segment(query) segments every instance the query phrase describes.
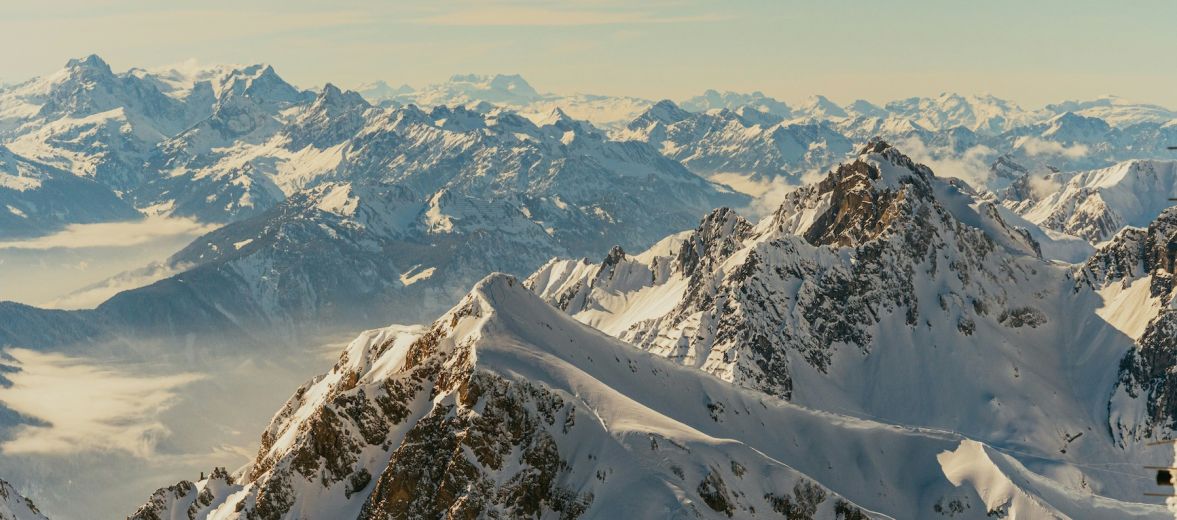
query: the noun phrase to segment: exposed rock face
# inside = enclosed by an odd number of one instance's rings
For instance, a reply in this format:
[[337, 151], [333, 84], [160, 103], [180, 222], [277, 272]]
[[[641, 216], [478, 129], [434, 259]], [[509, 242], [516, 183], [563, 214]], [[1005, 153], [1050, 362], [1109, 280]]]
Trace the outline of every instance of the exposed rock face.
[[47, 520], [47, 516], [42, 515], [31, 499], [21, 496], [13, 486], [0, 478], [0, 520]]
[[[880, 140], [867, 145], [859, 159], [834, 168], [824, 180], [791, 193], [777, 212], [755, 227], [728, 209], [717, 210], [703, 219], [696, 231], [683, 240], [672, 258], [659, 257], [645, 266], [629, 266], [649, 273], [638, 287], [618, 286], [600, 278], [553, 280], [553, 264], [533, 276], [527, 283], [563, 310], [575, 315], [594, 309], [594, 290], [623, 292], [647, 286], [663, 286], [680, 300], [671, 311], [609, 330], [640, 347], [746, 385], [789, 398], [793, 394], [795, 364], [800, 360], [822, 373], [828, 372], [838, 349], [850, 347], [869, 355], [878, 326], [895, 315], [912, 330], [950, 315], [953, 329], [974, 330], [976, 320], [995, 319], [1009, 327], [1042, 324], [1047, 318], [1033, 307], [1017, 308], [1005, 286], [1015, 280], [1028, 280], [1042, 265], [1036, 244], [1027, 234], [1004, 223], [991, 205], [982, 203], [966, 215], [961, 193]], [[935, 280], [934, 302], [921, 302], [921, 280]], [[934, 191], [944, 191], [943, 202]], [[941, 282], [940, 272], [951, 274]]]
[[[540, 386], [504, 380], [475, 370], [471, 323], [491, 311], [473, 295], [421, 334], [405, 330], [373, 331], [352, 343], [331, 372], [299, 388], [263, 434], [261, 451], [237, 482], [220, 470], [197, 484], [185, 482], [158, 491], [134, 518], [152, 519], [161, 512], [188, 506], [190, 518], [203, 518], [213, 511], [237, 511], [242, 518], [272, 519], [298, 517], [310, 511], [334, 515], [346, 510], [360, 518], [472, 518], [503, 514], [509, 517], [532, 517], [553, 512], [562, 518], [578, 518], [593, 500], [591, 495], [581, 496], [559, 484], [568, 467], [550, 430], [567, 435], [575, 425], [575, 408]], [[333, 496], [333, 501], [291, 509], [307, 496]]]
[[[1177, 195], [1177, 161], [1133, 160], [1096, 170], [1076, 172], [1066, 174], [1052, 173], [1041, 177], [1029, 176], [1011, 187], [1012, 192], [1005, 193], [1005, 204], [1040, 226], [1087, 239], [1094, 244], [1108, 240], [1125, 226], [1145, 227], [1172, 203], [1168, 199]], [[1025, 196], [1019, 196], [1028, 191], [1032, 192]]]
[[[929, 429], [900, 427], [792, 405], [764, 393], [743, 389], [667, 359], [645, 353], [579, 323], [542, 301], [512, 277], [492, 274], [455, 307], [427, 328], [394, 327], [366, 332], [346, 349], [335, 368], [298, 389], [262, 435], [258, 457], [231, 479], [220, 470], [202, 481], [161, 489], [137, 514], [139, 518], [350, 518], [373, 519], [460, 518], [724, 518], [861, 519], [879, 513], [893, 517], [931, 517], [944, 512], [978, 518], [990, 510], [1016, 516], [1153, 518], [1168, 513], [1162, 508], [1065, 493], [1006, 454], [987, 445]], [[638, 259], [614, 250], [611, 282], [634, 275]], [[942, 346], [972, 351], [976, 345]], [[689, 241], [661, 245], [668, 250]]]
[[1167, 437], [1177, 429], [1177, 311], [1174, 307], [1174, 272], [1177, 255], [1177, 209], [1170, 208], [1163, 213], [1145, 229], [1127, 227], [1097, 251], [1081, 270], [1080, 285], [1101, 289], [1110, 295], [1134, 291], [1141, 296], [1135, 300], [1124, 301], [1118, 305], [1139, 305], [1137, 309], [1130, 310], [1136, 322], [1146, 324], [1137, 338], [1136, 347], [1125, 355], [1120, 364], [1119, 379], [1109, 407], [1112, 412], [1110, 428], [1120, 443], [1158, 436]]
[[[707, 518], [709, 510], [743, 518], [772, 506], [761, 490], [767, 482], [803, 482], [807, 495], [796, 507], [808, 512], [861, 511], [845, 500], [823, 502], [832, 492], [778, 465], [734, 455], [716, 466], [714, 449], [652, 432], [610, 435], [590, 407], [561, 384], [515, 374], [532, 370], [503, 356], [588, 356], [584, 363], [625, 364], [624, 374], [656, 369], [645, 364], [661, 362], [602, 337], [542, 303], [513, 278], [496, 274], [479, 284], [461, 303], [426, 329], [392, 328], [367, 332], [348, 347], [333, 370], [298, 389], [262, 434], [260, 450], [255, 460], [234, 477], [219, 469], [200, 482], [182, 482], [156, 492], [131, 518], [146, 520], [184, 515], [190, 518], [288, 519], [310, 517], [377, 519], [452, 518], [589, 518], [631, 508], [647, 499], [646, 514], [671, 504], [682, 514]], [[647, 466], [649, 457], [671, 463], [669, 467]], [[540, 338], [556, 350], [529, 346]], [[711, 413], [723, 414], [721, 401], [718, 397]], [[672, 492], [680, 486], [690, 486], [685, 497]], [[568, 370], [569, 366], [544, 364], [553, 370]], [[626, 351], [643, 359], [620, 359]], [[631, 495], [634, 484], [648, 491]], [[628, 461], [625, 452], [644, 461]], [[694, 412], [706, 418], [704, 406]]]
[[197, 484], [186, 480], [165, 488], [158, 489], [147, 501], [128, 517], [128, 520], [163, 520], [177, 518], [174, 513], [179, 512], [190, 520], [205, 515], [215, 507], [224, 501], [225, 496], [235, 489], [233, 477], [223, 468], [216, 468], [208, 477]]
[[[854, 160], [836, 167], [824, 179], [790, 193], [777, 211], [754, 226], [729, 210], [713, 211], [693, 232], [669, 238], [645, 253], [609, 256], [608, 268], [585, 261], [553, 260], [525, 282], [546, 301], [584, 322], [642, 349], [731, 382], [818, 409], [954, 431], [988, 442], [1029, 446], [1048, 457], [1062, 457], [1079, 462], [1120, 452], [1113, 440], [1075, 433], [1105, 430], [1108, 419], [1106, 401], [1118, 377], [1116, 367], [1135, 339], [1104, 317], [1104, 296], [1086, 285], [1076, 290], [1076, 275], [1068, 265], [1043, 260], [1038, 242], [959, 181], [941, 179], [884, 142], [874, 141]], [[1070, 483], [1077, 486], [1098, 481], [1104, 492], [1132, 495], [1118, 480], [1091, 472]], [[1108, 260], [1109, 269], [1140, 271], [1133, 263]], [[1113, 413], [1129, 413], [1116, 404]]]

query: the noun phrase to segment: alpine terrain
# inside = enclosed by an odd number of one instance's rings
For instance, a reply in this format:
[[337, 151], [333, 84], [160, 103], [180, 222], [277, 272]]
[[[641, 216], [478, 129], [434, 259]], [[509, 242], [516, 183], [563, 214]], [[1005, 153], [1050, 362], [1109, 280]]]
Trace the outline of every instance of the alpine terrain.
[[[885, 142], [874, 139], [853, 159], [790, 195], [773, 214], [754, 225], [726, 208], [709, 213], [695, 230], [673, 234], [638, 256], [614, 247], [601, 263], [554, 259], [523, 282], [503, 274], [488, 275], [443, 316], [424, 327], [395, 326], [365, 332], [345, 349], [334, 368], [298, 389], [262, 434], [257, 457], [237, 472], [216, 468], [206, 477], [157, 490], [132, 518], [468, 517], [847, 518], [1160, 518], [1172, 516], [1163, 505], [1140, 504], [1137, 496], [1149, 484], [1113, 468], [1165, 456], [1141, 441], [1167, 432], [1164, 391], [1151, 365], [1133, 353], [1165, 348], [1145, 343], [1105, 312], [1112, 277], [1099, 275], [1095, 263], [1075, 267], [1042, 259], [1040, 243], [957, 179], [941, 179]], [[1123, 249], [1116, 271], [1159, 279], [1171, 267], [1138, 240]]]

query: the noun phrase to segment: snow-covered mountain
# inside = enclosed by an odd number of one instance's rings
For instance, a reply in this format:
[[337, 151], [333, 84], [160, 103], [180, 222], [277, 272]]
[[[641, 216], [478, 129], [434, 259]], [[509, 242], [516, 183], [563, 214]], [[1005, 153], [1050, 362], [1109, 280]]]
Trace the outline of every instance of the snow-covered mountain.
[[646, 142], [661, 150], [665, 156], [678, 160], [693, 171], [706, 175], [737, 173], [763, 179], [786, 178], [798, 183], [804, 174], [824, 168], [844, 158], [853, 148], [852, 142], [827, 122], [787, 122], [763, 112], [745, 108], [738, 111], [722, 109], [699, 113], [683, 110], [669, 100], [663, 100], [653, 106], [615, 135], [619, 138]]
[[[270, 66], [200, 66], [193, 63], [115, 73], [97, 55], [71, 61], [57, 73], [0, 89], [0, 143], [17, 156], [92, 180], [114, 193], [121, 202], [104, 197], [106, 219], [124, 215], [127, 204], [144, 213], [193, 217], [210, 222], [229, 222], [260, 214], [298, 190], [316, 184], [318, 177], [340, 163], [343, 142], [364, 126], [371, 103], [425, 107], [444, 105], [486, 114], [505, 107], [543, 126], [554, 112], [587, 121], [622, 138], [644, 140], [700, 173], [751, 176], [758, 182], [782, 176], [788, 183], [798, 184], [801, 175], [828, 167], [845, 157], [852, 144], [878, 135], [896, 142], [920, 141], [934, 160], [993, 163], [1003, 157], [1029, 171], [1070, 171], [1105, 167], [1122, 160], [1155, 158], [1177, 135], [1165, 109], [1113, 99], [1063, 103], [1032, 112], [995, 97], [946, 94], [933, 98], [910, 98], [880, 106], [860, 100], [843, 107], [819, 95], [792, 107], [763, 94], [708, 91], [685, 102], [692, 109], [650, 128], [649, 114], [667, 110], [637, 97], [541, 94], [518, 75], [456, 75], [447, 82], [416, 89], [374, 83], [358, 96], [327, 86], [317, 95], [288, 84]], [[40, 224], [38, 216], [25, 210], [25, 228], [50, 230], [64, 222], [87, 222], [67, 212]], [[24, 201], [17, 208], [39, 203], [31, 192], [8, 197]], [[988, 188], [1004, 188], [1008, 181], [1000, 180]], [[977, 183], [976, 175], [961, 175]]]
[[356, 86], [354, 90], [366, 99], [373, 103], [378, 103], [386, 101], [393, 101], [400, 97], [414, 93], [415, 89], [407, 84], [403, 84], [395, 87], [382, 80], [363, 84]]
[[105, 186], [89, 178], [75, 176], [69, 172], [16, 155], [0, 144], [0, 239], [41, 235], [57, 230], [70, 223], [87, 223], [134, 219], [140, 217], [140, 213]]
[[[308, 102], [314, 97], [284, 82], [270, 66], [144, 69], [115, 73], [98, 56], [70, 60], [62, 70], [0, 91], [0, 145], [26, 163], [35, 162], [77, 177], [76, 181], [58, 179], [52, 184], [71, 183], [70, 192], [84, 191], [94, 196], [55, 203], [43, 193], [26, 190], [19, 194], [9, 194], [15, 208], [25, 213], [25, 226], [46, 232], [61, 224], [134, 218], [140, 213], [126, 214], [129, 205], [145, 213], [195, 216], [207, 221], [222, 222], [260, 211], [281, 200], [281, 192], [253, 186], [245, 173], [232, 177], [200, 171], [204, 161], [281, 129], [280, 111]], [[69, 204], [80, 206], [77, 210], [61, 210]], [[240, 171], [251, 165], [238, 165]]]
[[30, 499], [21, 496], [13, 486], [0, 478], [0, 520], [47, 520]]
[[[92, 311], [71, 314], [115, 334], [238, 333], [255, 337], [272, 332], [294, 335], [323, 325], [351, 328], [382, 323], [395, 314], [406, 320], [424, 320], [444, 309], [488, 271], [528, 274], [552, 256], [582, 256], [619, 244], [644, 248], [667, 234], [690, 227], [698, 215], [718, 206], [747, 204], [748, 198], [706, 181], [644, 143], [612, 140], [588, 124], [556, 111], [542, 126], [503, 108], [481, 113], [457, 107], [377, 109], [356, 96], [328, 86], [311, 105], [291, 112], [292, 122], [278, 127], [271, 137], [241, 143], [230, 151], [215, 145], [189, 164], [208, 164], [203, 168], [177, 166], [208, 186], [232, 194], [227, 200], [257, 200], [250, 191], [240, 195], [228, 190], [260, 186], [277, 189], [276, 205], [201, 237], [166, 262], [182, 272], [144, 288], [121, 293]], [[20, 344], [45, 344], [39, 314], [23, 306], [0, 309], [9, 325], [0, 329], [2, 339]]]
[[372, 103], [400, 105], [414, 104], [424, 108], [436, 106], [462, 106], [472, 109], [488, 110], [487, 105], [509, 108], [538, 122], [554, 111], [559, 110], [573, 117], [607, 129], [623, 125], [652, 105], [651, 101], [635, 97], [582, 94], [559, 95], [555, 94], [541, 94], [519, 75], [454, 75], [446, 82], [415, 89], [406, 85], [395, 89], [382, 82], [362, 86], [357, 90]]
[[720, 109], [737, 110], [741, 108], [748, 108], [774, 115], [782, 119], [789, 119], [793, 117], [792, 111], [787, 104], [765, 95], [761, 92], [742, 93], [727, 91], [706, 90], [703, 94], [688, 99], [681, 102], [681, 106], [686, 110], [694, 112], [706, 112]]
[[413, 93], [412, 102], [422, 106], [450, 105], [481, 101], [493, 104], [516, 105], [523, 105], [540, 100], [543, 96], [518, 74], [507, 75], [501, 74], [489, 75], [453, 75], [447, 82], [431, 85]]
[[496, 274], [483, 280], [451, 310], [425, 328], [392, 327], [365, 332], [345, 349], [334, 369], [300, 387], [263, 432], [257, 458], [234, 474], [218, 468], [206, 478], [159, 489], [130, 518], [424, 518], [428, 517], [675, 518], [893, 518], [1080, 517], [1163, 518], [1165, 506], [1131, 505], [1068, 488], [1034, 473], [1000, 449], [950, 433], [889, 425], [800, 407], [774, 397], [738, 387], [694, 369], [639, 350], [577, 322], [543, 302], [512, 277]]
[[[941, 179], [882, 142], [875, 141], [856, 160], [842, 164], [821, 181], [791, 193], [776, 213], [754, 225], [726, 209], [709, 214], [695, 231], [670, 237], [644, 254], [631, 256], [616, 248], [600, 263], [554, 259], [525, 283], [547, 301], [578, 319], [637, 347], [743, 387], [754, 389], [815, 409], [952, 432], [1029, 455], [1019, 461], [1069, 487], [1134, 501], [1143, 488], [1113, 473], [1079, 468], [1091, 460], [1137, 460], [1144, 464], [1157, 455], [1137, 441], [1126, 442], [1111, 432], [1120, 416], [1132, 413], [1136, 404], [1108, 397], [1120, 379], [1120, 359], [1132, 351], [1134, 339], [1106, 317], [1107, 295], [1077, 282], [1070, 266], [1046, 261], [1029, 231], [1010, 224], [995, 204], [983, 201], [958, 181]], [[1134, 439], [1160, 433], [1144, 424]], [[1129, 305], [1117, 312], [1144, 311]]]
[[0, 136], [14, 153], [93, 179], [118, 191], [132, 189], [147, 178], [142, 164], [155, 144], [183, 130], [206, 115], [212, 103], [211, 91], [207, 97], [190, 93], [191, 104], [165, 94], [159, 90], [156, 82], [138, 73], [115, 73], [99, 57], [92, 55], [86, 58], [70, 60], [64, 68], [53, 74], [17, 85], [0, 94]]
[[884, 109], [891, 115], [908, 119], [921, 126], [933, 130], [945, 130], [956, 127], [963, 127], [975, 132], [986, 135], [996, 135], [1020, 126], [1037, 122], [1041, 119], [1040, 115], [1025, 110], [1012, 102], [989, 95], [975, 96], [963, 96], [958, 94], [944, 93], [934, 98], [924, 98], [916, 97], [888, 102]]
[[1049, 174], [1038, 177], [1028, 176], [1014, 190], [1028, 189], [1026, 196], [1020, 197], [1015, 194], [1005, 198], [1005, 204], [1040, 226], [1081, 237], [1095, 243], [1109, 239], [1126, 226], [1145, 227], [1173, 202], [1168, 199], [1177, 196], [1177, 161], [1131, 160], [1106, 168], [1069, 174]]
[[[708, 183], [644, 144], [612, 141], [588, 125], [558, 113], [543, 127], [502, 109], [485, 115], [459, 108], [438, 107], [427, 113], [412, 106], [374, 116], [338, 154], [343, 158], [328, 177], [335, 179], [295, 193], [266, 214], [219, 229], [176, 255], [175, 262], [215, 266], [228, 279], [243, 278], [248, 283], [236, 285], [269, 316], [323, 312], [319, 305], [355, 306], [376, 321], [396, 310], [424, 319], [449, 305], [468, 285], [489, 271], [529, 273], [554, 253], [586, 254], [619, 243], [648, 245], [667, 233], [688, 227], [694, 216], [713, 207], [746, 201], [744, 197]], [[247, 273], [285, 273], [260, 283]]]
[[793, 108], [794, 119], [786, 119], [749, 106], [700, 112], [687, 111], [667, 101], [660, 102], [613, 134], [618, 138], [641, 140], [656, 145], [667, 155], [706, 175], [730, 174], [761, 179], [780, 179], [797, 186], [803, 173], [820, 171], [847, 157], [852, 145], [878, 136], [906, 146], [925, 160], [942, 165], [945, 175], [963, 178], [981, 189], [1003, 190], [1028, 172], [1040, 176], [1052, 171], [1070, 172], [1107, 167], [1124, 160], [1164, 158], [1167, 143], [1177, 142], [1177, 126], [1152, 122], [1115, 126], [1101, 119], [1068, 112], [1056, 115], [1026, 111], [997, 98], [945, 95], [938, 98], [916, 98], [888, 104], [886, 109], [860, 101], [842, 111], [826, 98], [814, 97], [808, 104]]
[[813, 119], [823, 121], [838, 120], [849, 117], [849, 113], [845, 109], [826, 97], [821, 95], [815, 95], [809, 97], [793, 109], [793, 117]]
[[1057, 114], [1072, 112], [1082, 116], [1093, 117], [1105, 120], [1112, 125], [1122, 127], [1140, 123], [1147, 123], [1168, 124], [1177, 119], [1177, 112], [1167, 108], [1152, 104], [1134, 102], [1115, 96], [1106, 96], [1086, 101], [1070, 101], [1046, 106], [1046, 111]]

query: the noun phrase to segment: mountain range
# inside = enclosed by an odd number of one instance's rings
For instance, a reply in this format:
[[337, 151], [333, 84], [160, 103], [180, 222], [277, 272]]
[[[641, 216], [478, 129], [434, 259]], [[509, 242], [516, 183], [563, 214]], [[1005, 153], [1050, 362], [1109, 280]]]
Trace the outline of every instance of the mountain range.
[[[152, 268], [167, 277], [112, 296], [94, 309], [56, 310], [0, 301], [0, 344], [71, 353], [112, 341], [246, 349], [368, 329], [344, 349], [334, 367], [297, 389], [260, 435], [256, 456], [240, 470], [217, 469], [148, 494], [132, 518], [506, 517], [829, 518], [1158, 518], [1172, 513], [1139, 499], [1153, 484], [1123, 472], [1172, 457], [1146, 444], [1177, 429], [1172, 272], [1177, 258], [1176, 163], [1162, 154], [1177, 138], [1172, 111], [1116, 98], [1057, 103], [1033, 111], [991, 96], [955, 95], [841, 105], [819, 95], [790, 105], [763, 94], [709, 91], [684, 101], [540, 93], [518, 75], [461, 75], [427, 87], [298, 88], [265, 65], [113, 70], [92, 55], [47, 76], [0, 88], [0, 241], [19, 241], [90, 223], [179, 216], [218, 226]], [[36, 509], [0, 480], [0, 517], [40, 518]]]
[[[143, 90], [171, 107], [214, 101], [203, 118], [168, 138], [153, 132], [156, 141], [133, 159], [144, 173], [125, 185], [108, 185], [108, 194], [125, 187], [122, 197], [110, 196], [126, 214], [130, 204], [142, 211], [230, 224], [194, 242], [165, 262], [165, 268], [181, 274], [115, 296], [94, 309], [70, 313], [75, 326], [46, 331], [42, 324], [60, 314], [6, 303], [0, 337], [11, 344], [40, 345], [127, 335], [156, 337], [193, 332], [262, 340], [270, 332], [291, 336], [325, 323], [340, 327], [373, 326], [396, 314], [415, 321], [445, 309], [484, 273], [495, 270], [526, 274], [552, 256], [585, 255], [617, 243], [644, 248], [663, 235], [688, 227], [699, 213], [717, 206], [747, 204], [748, 197], [702, 179], [644, 143], [618, 141], [554, 108], [539, 124], [499, 107], [481, 112], [458, 106], [380, 108], [329, 84], [316, 94], [291, 87], [265, 65], [229, 70], [215, 83], [204, 80], [185, 90], [181, 101], [160, 92], [153, 74], [135, 71], [116, 76], [96, 57], [70, 62], [58, 82], [92, 85], [62, 93], [48, 81], [55, 96], [85, 91], [67, 106], [86, 107], [94, 90], [107, 90], [120, 100]], [[12, 91], [17, 99], [45, 82], [35, 80]], [[14, 217], [30, 222], [37, 218], [14, 202]], [[80, 183], [105, 176], [74, 171]], [[109, 161], [106, 151], [89, 148], [85, 151]]]
[[[265, 428], [255, 460], [233, 473], [217, 467], [205, 478], [158, 489], [131, 518], [285, 518], [335, 516], [363, 518], [468, 517], [892, 518], [1159, 518], [1171, 516], [1165, 506], [1137, 503], [1143, 484], [1112, 468], [1158, 456], [1141, 441], [1170, 432], [1173, 419], [1166, 380], [1154, 376], [1172, 342], [1159, 317], [1138, 337], [1121, 317], [1107, 314], [1108, 286], [1171, 278], [1170, 211], [1140, 236], [1127, 231], [1081, 267], [1046, 262], [1029, 232], [1006, 224], [997, 206], [876, 139], [820, 181], [796, 191], [772, 216], [754, 225], [725, 208], [707, 215], [695, 230], [669, 236], [634, 257], [615, 247], [601, 263], [554, 259], [523, 282], [503, 274], [488, 275], [451, 309], [426, 326], [396, 326], [364, 332], [344, 350], [334, 368], [299, 388]], [[1168, 301], [1171, 283], [1154, 291]]]

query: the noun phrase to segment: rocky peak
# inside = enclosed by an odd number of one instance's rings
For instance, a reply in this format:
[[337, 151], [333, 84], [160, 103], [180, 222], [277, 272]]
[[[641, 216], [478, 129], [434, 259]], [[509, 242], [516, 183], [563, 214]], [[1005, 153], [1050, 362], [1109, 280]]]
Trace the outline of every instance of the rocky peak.
[[67, 62], [66, 67], [72, 74], [92, 74], [102, 76], [113, 76], [113, 73], [109, 65], [96, 54], [92, 54], [84, 58], [79, 59], [77, 58], [71, 59]]
[[1143, 276], [1152, 276], [1153, 296], [1168, 296], [1173, 287], [1172, 279], [1177, 270], [1177, 206], [1164, 211], [1146, 228], [1125, 228], [1097, 250], [1083, 266], [1084, 279], [1095, 288], [1115, 282], [1126, 281]]
[[693, 114], [680, 108], [672, 101], [664, 99], [656, 103], [639, 116], [632, 122], [627, 127], [634, 130], [644, 129], [653, 124], [670, 125], [693, 117]]
[[814, 245], [853, 246], [879, 237], [899, 216], [913, 213], [912, 204], [918, 200], [927, 201], [933, 198], [931, 183], [933, 174], [927, 167], [917, 164], [882, 139], [874, 138], [861, 149], [856, 160], [839, 165], [817, 184], [794, 192], [786, 199], [774, 217], [780, 225], [788, 227]]
[[694, 232], [682, 242], [677, 253], [675, 263], [677, 272], [690, 273], [709, 271], [741, 247], [743, 242], [750, 237], [753, 228], [750, 222], [729, 208], [719, 208], [704, 217]]
[[617, 265], [626, 259], [626, 255], [623, 249], [619, 246], [615, 244], [610, 250], [600, 265], [594, 278], [594, 282], [606, 279], [611, 278]]
[[[153, 80], [130, 73], [114, 75], [108, 64], [94, 54], [86, 58], [70, 60], [62, 71], [53, 77], [47, 86], [45, 102], [38, 111], [38, 115], [51, 119], [63, 116], [82, 117], [114, 110], [121, 110], [130, 123], [136, 126], [145, 123], [135, 135], [143, 136], [159, 132], [152, 139], [165, 137], [188, 126], [191, 121], [185, 120], [182, 102], [163, 94]], [[141, 116], [134, 119], [131, 114]]]
[[248, 67], [230, 72], [222, 81], [218, 103], [225, 103], [228, 99], [241, 98], [246, 98], [269, 111], [276, 111], [296, 103], [307, 101], [311, 94], [301, 92], [278, 75], [272, 66], [263, 64], [256, 64]]
[[0, 478], [0, 519], [7, 520], [48, 520], [38, 509], [32, 500], [20, 495], [14, 486]]
[[351, 137], [364, 126], [364, 113], [371, 105], [358, 94], [352, 91], [343, 91], [329, 82], [308, 107], [293, 121], [286, 133], [291, 137], [290, 148], [300, 149], [309, 144], [321, 149], [340, 143]]
[[434, 124], [443, 129], [461, 132], [467, 132], [472, 130], [484, 128], [487, 124], [483, 114], [460, 105], [452, 106], [439, 105], [434, 107], [429, 114]]
[[428, 87], [424, 90], [444, 92], [470, 100], [481, 100], [493, 103], [528, 103], [543, 98], [538, 92], [518, 74], [505, 75], [497, 74], [492, 76], [472, 74], [459, 74], [451, 77], [448, 83]]
[[1119, 286], [1122, 291], [1131, 291], [1137, 280], [1147, 282], [1149, 302], [1132, 312], [1147, 313], [1135, 319], [1148, 318], [1147, 324], [1137, 338], [1136, 346], [1125, 354], [1120, 364], [1119, 380], [1109, 406], [1122, 408], [1108, 420], [1113, 433], [1122, 444], [1133, 438], [1172, 437], [1172, 432], [1177, 431], [1177, 374], [1173, 367], [1177, 365], [1177, 303], [1174, 297], [1174, 273], [1177, 268], [1177, 208], [1168, 208], [1146, 229], [1126, 228], [1098, 250], [1082, 269], [1082, 281], [1098, 289]]
[[351, 90], [345, 91], [340, 89], [332, 83], [327, 83], [316, 98], [313, 106], [334, 107], [348, 109], [358, 107], [367, 108], [371, 106], [361, 95]]
[[1163, 274], [1171, 277], [1177, 273], [1177, 207], [1171, 207], [1163, 212], [1148, 228], [1144, 261], [1145, 268], [1158, 275]]
[[1028, 169], [1015, 161], [1013, 157], [1009, 154], [1003, 154], [996, 159], [990, 166], [989, 170], [995, 177], [1016, 180], [1025, 178], [1029, 173]]

